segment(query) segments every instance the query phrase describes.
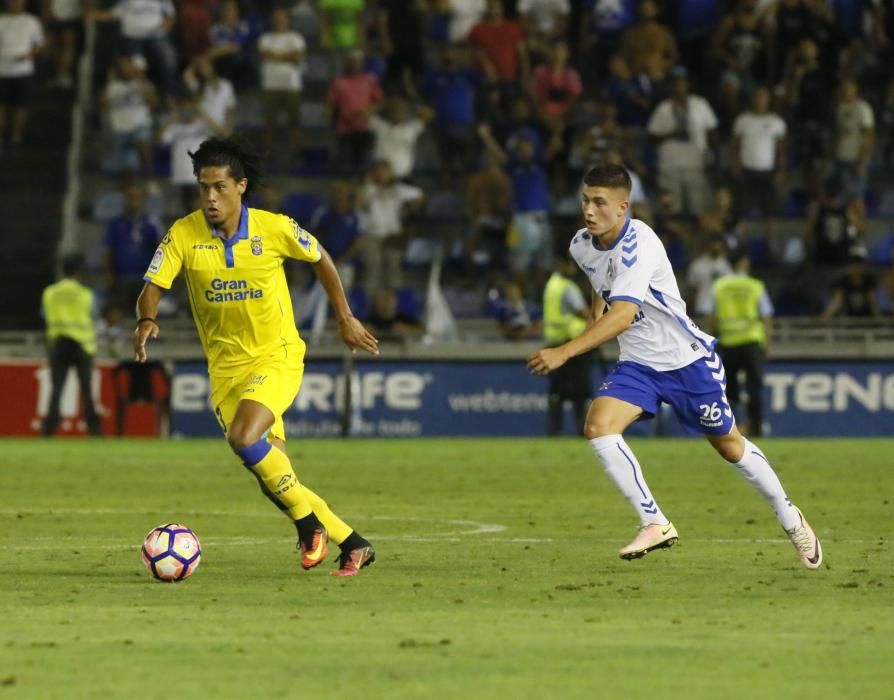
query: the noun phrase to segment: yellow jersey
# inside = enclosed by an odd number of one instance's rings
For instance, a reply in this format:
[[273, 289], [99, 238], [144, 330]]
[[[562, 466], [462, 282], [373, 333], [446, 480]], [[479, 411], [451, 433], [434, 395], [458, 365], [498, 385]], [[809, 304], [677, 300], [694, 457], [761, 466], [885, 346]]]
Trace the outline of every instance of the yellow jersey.
[[321, 252], [317, 239], [287, 216], [243, 206], [238, 230], [231, 239], [225, 240], [207, 221], [202, 211], [197, 211], [175, 222], [155, 252], [144, 279], [168, 290], [177, 276], [183, 272], [194, 318], [212, 376], [234, 376], [245, 371], [250, 364], [263, 360], [303, 361], [305, 346], [295, 325], [290, 295], [283, 267], [284, 259], [290, 258], [313, 263], [319, 261]]

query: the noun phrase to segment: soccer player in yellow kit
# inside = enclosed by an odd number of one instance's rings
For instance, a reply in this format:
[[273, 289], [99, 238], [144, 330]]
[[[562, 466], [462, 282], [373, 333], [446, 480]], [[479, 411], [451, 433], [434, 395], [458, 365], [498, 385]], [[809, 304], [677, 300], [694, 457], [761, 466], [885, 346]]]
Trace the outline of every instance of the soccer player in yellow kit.
[[201, 209], [175, 222], [153, 255], [145, 277], [146, 283], [138, 300], [134, 347], [137, 361], [147, 360], [146, 341], [158, 336], [157, 308], [160, 298], [180, 273], [184, 275], [193, 315], [209, 365], [212, 405], [232, 449], [257, 479], [262, 490], [296, 525], [302, 568], [311, 569], [326, 559], [328, 539], [340, 545], [339, 567], [332, 575], [352, 576], [376, 558], [370, 543], [335, 515], [321, 498], [299, 482], [286, 453], [282, 414], [296, 397], [302, 381], [305, 346], [296, 329], [283, 263], [287, 257], [311, 263], [334, 308], [340, 337], [351, 348], [378, 354], [377, 341], [351, 313], [333, 261], [317, 240], [290, 217], [244, 206], [243, 199], [261, 175], [257, 156], [233, 140], [212, 138], [203, 142], [191, 156], [200, 191]]

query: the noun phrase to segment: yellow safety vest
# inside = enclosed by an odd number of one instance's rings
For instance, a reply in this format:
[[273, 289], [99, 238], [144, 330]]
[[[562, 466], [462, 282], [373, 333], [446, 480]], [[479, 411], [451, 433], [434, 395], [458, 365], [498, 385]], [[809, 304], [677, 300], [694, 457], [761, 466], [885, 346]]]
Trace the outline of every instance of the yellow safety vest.
[[562, 311], [562, 299], [565, 292], [568, 288], [577, 288], [574, 282], [555, 271], [549, 279], [544, 291], [544, 333], [547, 344], [552, 345], [559, 345], [580, 335], [586, 329], [586, 321], [575, 314]]
[[60, 337], [67, 337], [79, 343], [88, 354], [96, 354], [96, 338], [93, 320], [91, 315], [94, 295], [91, 289], [72, 279], [67, 278], [45, 288], [42, 297], [42, 303], [47, 329], [47, 337], [50, 344]]
[[749, 343], [766, 344], [766, 330], [759, 313], [759, 302], [764, 292], [764, 284], [760, 280], [744, 275], [727, 275], [715, 281], [713, 288], [719, 342], [726, 346], [737, 346]]

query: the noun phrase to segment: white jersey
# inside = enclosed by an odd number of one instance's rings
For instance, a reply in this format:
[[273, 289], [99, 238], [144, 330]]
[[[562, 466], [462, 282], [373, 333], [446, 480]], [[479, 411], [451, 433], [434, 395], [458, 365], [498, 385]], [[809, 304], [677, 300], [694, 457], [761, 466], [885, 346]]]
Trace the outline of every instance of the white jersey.
[[660, 371], [669, 371], [684, 367], [703, 357], [710, 357], [716, 340], [689, 319], [670, 263], [663, 245], [653, 230], [641, 220], [630, 219], [625, 224], [612, 247], [606, 250], [596, 249], [592, 236], [584, 229], [579, 230], [570, 244], [570, 253], [589, 279], [594, 291], [608, 303], [621, 300], [636, 303], [640, 307], [629, 329], [619, 335], [620, 360], [632, 361]]

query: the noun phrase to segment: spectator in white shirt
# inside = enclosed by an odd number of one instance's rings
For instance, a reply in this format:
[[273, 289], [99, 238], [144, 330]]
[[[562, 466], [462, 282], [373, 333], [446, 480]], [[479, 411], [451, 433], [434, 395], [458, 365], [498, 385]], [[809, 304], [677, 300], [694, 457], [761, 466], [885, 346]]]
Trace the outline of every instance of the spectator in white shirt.
[[526, 33], [529, 49], [533, 55], [544, 60], [548, 59], [550, 48], [554, 43], [565, 40], [571, 7], [570, 0], [518, 0], [516, 8]]
[[258, 44], [261, 61], [261, 83], [265, 122], [265, 146], [272, 154], [277, 134], [284, 123], [289, 133], [288, 152], [276, 148], [281, 155], [298, 159], [301, 135], [301, 113], [302, 71], [306, 45], [304, 37], [291, 29], [291, 20], [287, 10], [278, 7], [271, 14], [271, 30], [260, 37]]
[[671, 70], [672, 83], [671, 97], [660, 103], [653, 112], [647, 127], [648, 132], [658, 141], [658, 177], [660, 189], [671, 192], [674, 203], [674, 214], [684, 211], [696, 216], [702, 212], [709, 203], [710, 190], [706, 171], [710, 154], [710, 140], [719, 123], [715, 114], [705, 98], [690, 94], [687, 73], [684, 67], [678, 66]]
[[178, 111], [174, 119], [162, 129], [158, 139], [160, 143], [170, 146], [170, 182], [180, 190], [182, 204], [186, 212], [195, 209], [197, 191], [195, 174], [189, 152], [196, 151], [201, 143], [214, 135], [213, 129], [199, 109], [199, 101], [196, 95], [187, 91], [182, 94], [178, 101]]
[[689, 289], [687, 302], [694, 316], [709, 316], [713, 310], [713, 284], [718, 278], [734, 273], [727, 257], [727, 251], [724, 239], [721, 235], [715, 235], [708, 240], [705, 250], [692, 261], [687, 272], [687, 282]]
[[770, 93], [766, 87], [757, 87], [752, 96], [752, 107], [738, 116], [733, 125], [733, 138], [731, 152], [731, 166], [739, 187], [737, 195], [742, 215], [748, 215], [756, 211], [767, 221], [768, 234], [772, 235], [773, 219], [777, 214], [778, 198], [777, 193], [785, 163], [784, 148], [786, 132], [786, 122], [775, 112], [770, 111]]
[[146, 175], [151, 175], [152, 110], [157, 106], [158, 100], [154, 86], [146, 78], [144, 73], [145, 61], [139, 56], [121, 56], [110, 73], [108, 81], [100, 97], [100, 105], [105, 115], [112, 142], [110, 158], [105, 167], [113, 173], [132, 172], [140, 170]]
[[120, 21], [121, 52], [129, 54], [139, 53], [146, 57], [150, 68], [150, 74], [165, 97], [172, 98], [177, 85], [177, 54], [169, 35], [176, 21], [176, 13], [172, 0], [120, 0], [109, 10], [93, 10], [86, 16], [93, 21]]
[[29, 99], [35, 70], [34, 59], [44, 47], [44, 35], [40, 19], [25, 12], [26, 0], [7, 0], [7, 12], [0, 15], [0, 154], [3, 150], [8, 118], [11, 111], [12, 119], [10, 141], [14, 149], [21, 144], [28, 116]]
[[407, 240], [404, 230], [405, 219], [409, 212], [419, 207], [423, 199], [423, 191], [418, 187], [397, 182], [389, 162], [382, 160], [375, 163], [360, 194], [362, 211], [364, 215], [366, 234], [363, 239], [362, 250], [363, 272], [363, 287], [368, 299], [387, 282], [387, 286], [402, 287], [402, 263]]
[[650, 203], [646, 195], [642, 180], [635, 170], [630, 165], [624, 161], [621, 151], [613, 149], [605, 152], [604, 162], [622, 166], [626, 169], [631, 180], [631, 189], [628, 197], [629, 205], [629, 210], [631, 218], [639, 219], [649, 223], [652, 221], [651, 209]]
[[450, 13], [449, 36], [449, 41], [454, 44], [461, 44], [465, 42], [471, 29], [484, 17], [487, 7], [487, 0], [442, 0], [441, 5], [445, 3]]
[[370, 118], [370, 126], [374, 137], [373, 160], [387, 160], [391, 165], [396, 178], [401, 181], [410, 176], [414, 166], [418, 139], [424, 131], [426, 122], [432, 119], [433, 111], [425, 107], [419, 107], [415, 116], [407, 117], [407, 102], [401, 95], [391, 95], [386, 99], [383, 111], [384, 118], [374, 114]]
[[857, 202], [858, 216], [865, 217], [863, 198], [866, 190], [868, 168], [875, 143], [875, 122], [873, 109], [865, 100], [860, 97], [857, 83], [851, 79], [846, 79], [841, 82], [839, 89], [839, 101], [836, 112], [835, 152], [838, 181], [844, 184], [846, 198]]
[[199, 110], [217, 135], [222, 137], [226, 137], [232, 134], [234, 126], [234, 117], [237, 104], [236, 94], [232, 83], [228, 80], [217, 75], [213, 62], [208, 57], [197, 57], [184, 73], [184, 81], [189, 89], [197, 95], [199, 100]]

